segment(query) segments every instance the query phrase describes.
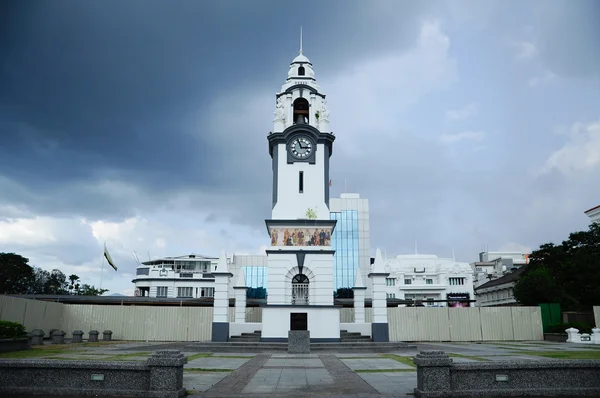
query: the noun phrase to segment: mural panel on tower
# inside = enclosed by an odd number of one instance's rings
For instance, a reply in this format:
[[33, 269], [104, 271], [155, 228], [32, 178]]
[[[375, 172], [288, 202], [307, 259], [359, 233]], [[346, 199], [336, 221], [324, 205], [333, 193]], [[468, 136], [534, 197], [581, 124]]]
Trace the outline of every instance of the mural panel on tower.
[[270, 228], [271, 246], [331, 246], [332, 227], [304, 228], [283, 227], [281, 228]]

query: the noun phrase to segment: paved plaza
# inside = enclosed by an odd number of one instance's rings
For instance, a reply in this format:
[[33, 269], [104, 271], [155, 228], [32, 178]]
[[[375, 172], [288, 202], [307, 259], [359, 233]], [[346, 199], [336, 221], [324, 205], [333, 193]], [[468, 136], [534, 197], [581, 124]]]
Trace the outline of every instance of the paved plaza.
[[416, 385], [416, 369], [411, 358], [422, 350], [442, 350], [448, 353], [455, 362], [494, 361], [518, 360], [537, 361], [549, 360], [550, 354], [563, 353], [570, 355], [575, 353], [600, 358], [600, 347], [587, 345], [545, 342], [529, 342], [443, 343], [417, 343], [418, 350], [389, 353], [343, 353], [316, 352], [309, 354], [288, 354], [284, 352], [246, 353], [220, 353], [190, 352], [190, 343], [118, 343], [114, 344], [53, 346], [49, 344], [42, 349], [36, 349], [36, 357], [61, 360], [76, 359], [123, 361], [145, 361], [153, 351], [164, 349], [180, 349], [188, 358], [184, 373], [184, 385], [190, 397], [227, 397], [238, 396], [261, 397], [298, 397], [302, 396], [361, 397], [411, 396]]

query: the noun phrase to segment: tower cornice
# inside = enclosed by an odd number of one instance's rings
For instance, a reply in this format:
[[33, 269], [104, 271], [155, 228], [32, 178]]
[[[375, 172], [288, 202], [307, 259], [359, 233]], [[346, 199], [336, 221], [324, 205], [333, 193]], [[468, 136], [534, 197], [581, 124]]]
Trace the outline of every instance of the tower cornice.
[[[325, 94], [321, 93], [314, 87], [310, 85], [305, 83], [295, 84], [287, 88], [283, 91], [277, 94], [276, 95], [276, 99], [284, 95], [291, 94], [296, 90], [305, 89], [311, 93], [319, 96], [324, 99], [326, 96]], [[288, 79], [285, 81], [303, 80], [309, 82], [313, 82], [317, 81], [313, 78], [307, 77], [293, 77]]]

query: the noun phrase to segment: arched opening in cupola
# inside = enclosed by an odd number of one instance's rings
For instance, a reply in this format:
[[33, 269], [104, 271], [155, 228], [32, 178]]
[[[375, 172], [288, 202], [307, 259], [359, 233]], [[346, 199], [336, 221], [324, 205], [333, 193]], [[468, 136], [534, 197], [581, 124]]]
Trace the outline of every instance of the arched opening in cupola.
[[308, 101], [304, 98], [297, 98], [293, 104], [294, 110], [293, 119], [295, 124], [309, 124], [309, 105]]
[[300, 66], [298, 69], [298, 75], [300, 76], [304, 76], [305, 74], [305, 70], [304, 66]]

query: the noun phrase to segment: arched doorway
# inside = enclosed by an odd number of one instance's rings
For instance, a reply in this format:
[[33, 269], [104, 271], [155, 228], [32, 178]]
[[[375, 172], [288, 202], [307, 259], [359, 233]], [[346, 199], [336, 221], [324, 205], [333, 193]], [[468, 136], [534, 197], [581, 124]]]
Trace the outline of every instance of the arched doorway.
[[298, 274], [293, 277], [292, 282], [292, 305], [309, 305], [309, 279], [306, 275], [302, 274]]
[[294, 123], [309, 124], [309, 103], [307, 99], [303, 98], [298, 98], [293, 102], [294, 112], [293, 119]]

